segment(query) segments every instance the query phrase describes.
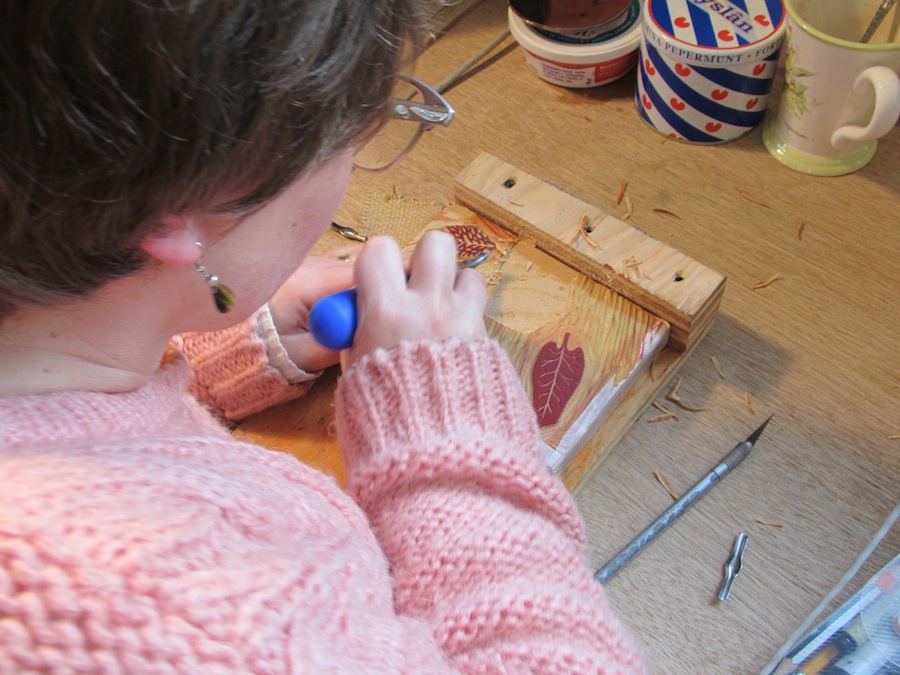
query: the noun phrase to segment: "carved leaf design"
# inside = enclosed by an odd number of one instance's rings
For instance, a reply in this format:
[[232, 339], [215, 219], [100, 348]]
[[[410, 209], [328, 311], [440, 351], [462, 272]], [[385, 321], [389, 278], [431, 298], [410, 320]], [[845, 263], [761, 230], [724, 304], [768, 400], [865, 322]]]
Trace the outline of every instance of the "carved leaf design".
[[486, 249], [495, 249], [496, 247], [493, 241], [482, 232], [477, 226], [465, 224], [463, 225], [450, 225], [446, 228], [454, 237], [456, 241], [458, 250], [457, 254], [460, 259], [464, 259], [474, 257]]
[[544, 344], [537, 357], [533, 370], [533, 404], [541, 427], [545, 427], [556, 423], [581, 381], [585, 367], [585, 356], [582, 348], [569, 349], [567, 345], [571, 334], [566, 332], [561, 346], [551, 341]]

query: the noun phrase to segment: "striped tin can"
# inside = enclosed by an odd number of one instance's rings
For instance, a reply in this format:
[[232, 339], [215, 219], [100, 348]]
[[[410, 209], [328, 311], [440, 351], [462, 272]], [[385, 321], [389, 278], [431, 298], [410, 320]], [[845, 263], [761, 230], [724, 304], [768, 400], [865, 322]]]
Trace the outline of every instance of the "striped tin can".
[[658, 132], [675, 139], [692, 143], [711, 144], [732, 141], [746, 134], [761, 122], [765, 113], [785, 28], [785, 10], [782, 0], [647, 0], [645, 4], [638, 79], [636, 91], [636, 106], [643, 119]]

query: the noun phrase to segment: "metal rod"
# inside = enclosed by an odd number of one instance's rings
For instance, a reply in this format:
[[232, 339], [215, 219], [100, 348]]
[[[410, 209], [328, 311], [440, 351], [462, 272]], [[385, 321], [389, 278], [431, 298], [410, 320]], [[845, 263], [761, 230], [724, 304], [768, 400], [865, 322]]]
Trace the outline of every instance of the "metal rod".
[[496, 35], [484, 46], [471, 56], [455, 70], [433, 88], [440, 93], [443, 93], [453, 85], [479, 61], [508, 37], [510, 36], [510, 32], [509, 28], [505, 28]]
[[880, 5], [860, 41], [863, 43], [868, 43], [883, 21], [886, 15], [891, 9], [897, 0], [883, 0]]

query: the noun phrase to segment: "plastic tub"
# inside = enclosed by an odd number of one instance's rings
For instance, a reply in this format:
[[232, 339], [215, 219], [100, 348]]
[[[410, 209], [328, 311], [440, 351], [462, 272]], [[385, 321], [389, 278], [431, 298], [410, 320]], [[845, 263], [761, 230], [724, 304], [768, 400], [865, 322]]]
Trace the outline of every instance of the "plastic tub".
[[579, 39], [530, 26], [510, 8], [509, 13], [509, 22], [511, 33], [523, 50], [528, 67], [540, 78], [555, 85], [571, 88], [584, 88], [602, 85], [615, 81], [627, 74], [635, 65], [641, 40], [641, 0], [633, 0], [621, 25], [601, 35], [587, 39]]

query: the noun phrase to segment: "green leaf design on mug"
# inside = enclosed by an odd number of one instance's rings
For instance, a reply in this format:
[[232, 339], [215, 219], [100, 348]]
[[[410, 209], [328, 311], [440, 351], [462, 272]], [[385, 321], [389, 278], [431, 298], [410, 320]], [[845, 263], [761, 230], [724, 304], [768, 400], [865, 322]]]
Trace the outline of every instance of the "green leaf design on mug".
[[808, 87], [800, 82], [800, 78], [813, 77], [817, 74], [794, 64], [796, 54], [791, 37], [791, 31], [789, 26], [786, 52], [784, 102], [787, 110], [798, 117], [810, 111], [806, 98]]

